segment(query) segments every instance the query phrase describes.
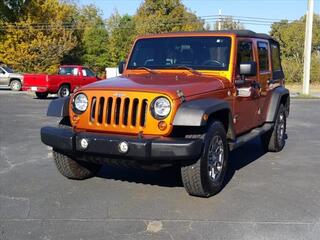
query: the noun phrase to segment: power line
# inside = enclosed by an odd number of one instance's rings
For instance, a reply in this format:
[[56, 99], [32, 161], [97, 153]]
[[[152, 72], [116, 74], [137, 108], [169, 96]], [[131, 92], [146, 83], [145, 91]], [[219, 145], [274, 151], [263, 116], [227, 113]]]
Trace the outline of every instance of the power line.
[[[298, 23], [305, 24], [302, 22], [298, 22], [298, 20], [280, 19], [276, 19], [256, 17], [235, 16], [229, 15], [221, 15], [221, 17], [218, 15], [210, 15], [206, 16], [201, 16], [196, 19], [192, 19], [184, 17], [185, 18], [180, 18], [172, 20], [168, 20], [155, 23], [159, 26], [168, 25], [174, 25], [178, 26], [186, 24], [193, 24], [193, 23], [197, 24], [200, 23], [196, 20], [204, 21], [203, 22], [208, 24], [217, 22], [222, 19], [222, 23], [225, 19], [230, 18], [233, 22], [248, 25], [252, 25], [269, 26], [280, 21], [287, 21], [288, 23], [296, 21]], [[20, 30], [31, 28], [35, 30], [41, 30], [60, 29], [62, 28], [70, 30], [80, 30], [86, 27], [91, 27], [95, 26], [96, 27], [107, 28], [106, 25], [100, 25], [88, 24], [84, 22], [79, 23], [85, 26], [84, 27], [80, 25], [79, 26], [77, 22], [73, 21], [74, 22], [50, 23], [32, 23], [28, 24], [14, 23], [4, 24], [0, 25], [0, 30], [7, 30], [7, 25], [14, 29], [22, 29]], [[113, 29], [125, 29], [132, 28], [132, 23], [129, 22], [127, 25], [113, 27]], [[274, 19], [276, 21], [270, 21]]]

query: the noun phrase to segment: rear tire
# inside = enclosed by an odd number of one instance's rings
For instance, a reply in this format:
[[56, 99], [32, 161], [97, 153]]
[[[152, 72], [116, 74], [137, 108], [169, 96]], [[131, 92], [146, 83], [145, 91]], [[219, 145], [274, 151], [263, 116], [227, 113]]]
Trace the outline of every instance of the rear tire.
[[22, 87], [22, 85], [20, 81], [18, 80], [12, 80], [10, 83], [10, 87], [12, 91], [20, 91]]
[[286, 132], [286, 111], [285, 107], [282, 103], [279, 107], [275, 123], [273, 129], [266, 133], [261, 136], [261, 140], [262, 144], [263, 147], [266, 152], [278, 152], [282, 150], [285, 144]]
[[59, 88], [58, 92], [58, 96], [61, 97], [68, 97], [70, 94], [70, 89], [68, 85], [63, 85]]
[[36, 95], [38, 99], [46, 99], [48, 95], [48, 93], [46, 92], [35, 92]]
[[[226, 137], [226, 133], [224, 127], [222, 123], [218, 121], [214, 121], [208, 130], [206, 134], [201, 136], [204, 140], [204, 147], [202, 155], [195, 163], [181, 167], [181, 171], [182, 181], [185, 188], [187, 192], [191, 195], [202, 197], [209, 197], [214, 195], [221, 191], [224, 186], [228, 163], [228, 149]], [[195, 138], [199, 138], [198, 134]]]

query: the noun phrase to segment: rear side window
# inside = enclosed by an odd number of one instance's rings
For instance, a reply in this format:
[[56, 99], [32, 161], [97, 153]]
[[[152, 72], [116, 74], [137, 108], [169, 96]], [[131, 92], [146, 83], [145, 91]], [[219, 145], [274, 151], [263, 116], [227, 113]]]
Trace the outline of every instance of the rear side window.
[[96, 75], [91, 71], [91, 70], [87, 68], [83, 68], [82, 70], [82, 74], [83, 76], [92, 77]]
[[60, 68], [59, 69], [59, 73], [57, 74], [62, 75], [69, 75], [78, 76], [78, 68], [72, 67], [62, 67]]
[[259, 65], [260, 71], [269, 71], [269, 65], [268, 48], [268, 44], [265, 42], [258, 42], [258, 49], [259, 61]]
[[271, 43], [271, 53], [272, 61], [273, 71], [279, 71], [283, 69], [281, 69], [280, 58], [280, 50], [278, 45], [273, 43]]

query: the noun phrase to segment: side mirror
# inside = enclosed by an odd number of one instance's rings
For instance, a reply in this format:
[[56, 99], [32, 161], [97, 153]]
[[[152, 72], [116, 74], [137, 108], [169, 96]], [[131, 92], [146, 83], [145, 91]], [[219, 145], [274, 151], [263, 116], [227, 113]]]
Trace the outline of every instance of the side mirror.
[[256, 76], [257, 72], [257, 63], [255, 62], [242, 62], [244, 63], [240, 63], [240, 70], [239, 68], [240, 75], [241, 77], [250, 76]]
[[118, 66], [118, 70], [120, 74], [122, 74], [124, 70], [126, 62], [124, 61], [120, 61], [119, 65]]
[[238, 85], [243, 85], [245, 82], [245, 77], [250, 76], [256, 76], [257, 72], [257, 63], [252, 61], [248, 62], [244, 62], [240, 63], [239, 72], [241, 79], [235, 81], [235, 84]]

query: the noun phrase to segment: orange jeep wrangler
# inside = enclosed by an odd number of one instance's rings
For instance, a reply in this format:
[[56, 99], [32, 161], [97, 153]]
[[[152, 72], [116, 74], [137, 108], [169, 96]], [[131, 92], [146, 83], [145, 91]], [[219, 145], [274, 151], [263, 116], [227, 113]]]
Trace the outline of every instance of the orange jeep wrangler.
[[222, 31], [171, 33], [143, 36], [136, 40], [127, 61], [119, 64], [120, 77], [89, 84], [78, 90], [70, 97], [54, 100], [49, 104], [47, 116], [62, 117], [58, 127], [49, 126], [41, 128], [41, 138], [44, 144], [53, 147], [53, 158], [60, 173], [69, 179], [84, 179], [94, 176], [104, 163], [145, 168], [166, 167], [173, 165], [181, 166], [182, 181], [187, 192], [191, 195], [209, 197], [219, 192], [223, 187], [227, 172], [229, 152], [256, 137], [260, 136], [265, 150], [276, 152], [282, 150], [285, 144], [286, 134], [286, 122], [289, 112], [289, 92], [284, 86], [284, 76], [281, 65], [279, 43], [267, 35], [244, 30], [240, 31]]

